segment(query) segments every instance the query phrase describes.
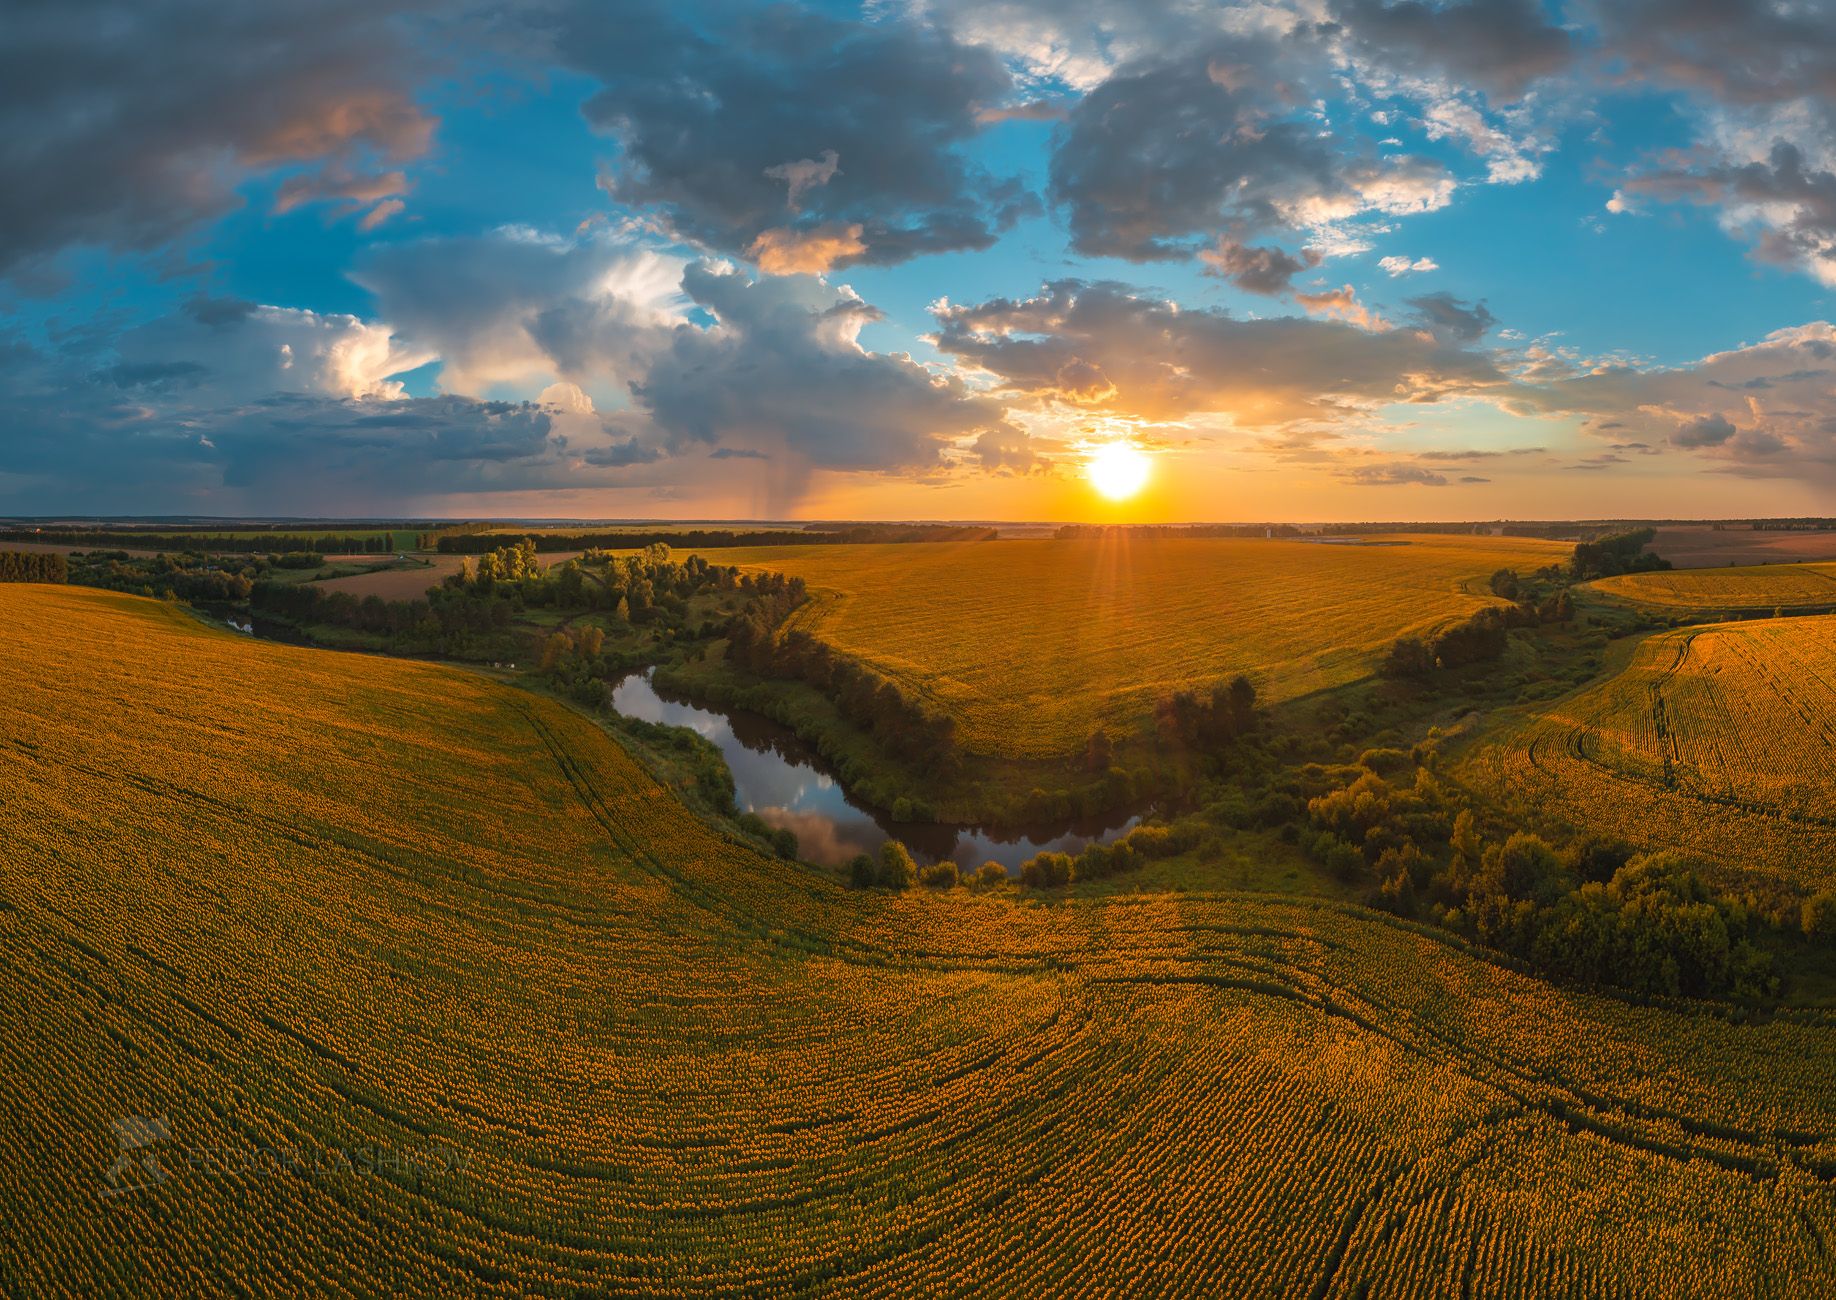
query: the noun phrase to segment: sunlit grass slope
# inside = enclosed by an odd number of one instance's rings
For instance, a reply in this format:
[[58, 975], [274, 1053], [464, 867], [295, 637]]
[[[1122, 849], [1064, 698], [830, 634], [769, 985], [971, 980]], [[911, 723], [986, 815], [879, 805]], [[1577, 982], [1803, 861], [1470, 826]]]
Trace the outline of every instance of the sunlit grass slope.
[[1478, 783], [1578, 825], [1596, 827], [1640, 843], [1674, 847], [1737, 864], [1836, 884], [1836, 616], [1799, 616], [1681, 629], [1651, 636], [1638, 643], [1620, 672], [1574, 695], [1546, 706], [1475, 753], [1466, 770]]
[[1404, 632], [1435, 627], [1492, 603], [1485, 582], [1500, 567], [1536, 568], [1560, 560], [1570, 547], [1531, 539], [1429, 535], [1368, 546], [1229, 539], [1131, 539], [1114, 535], [1101, 539], [784, 548], [723, 553], [724, 559], [804, 576], [817, 597], [793, 623], [867, 663], [956, 717], [961, 741], [974, 752], [1004, 757], [1045, 757], [1080, 750], [1098, 723], [1123, 732], [1142, 724], [1158, 699], [1180, 688], [1209, 686], [1237, 672], [1249, 673], [1269, 701], [1285, 699], [1366, 676], [1387, 644]]
[[[1004, 896], [865, 896], [735, 847], [687, 816], [594, 726], [548, 702], [445, 668], [259, 644], [209, 631], [154, 603], [88, 591], [0, 587], [0, 1291], [10, 1295], [377, 1294], [1279, 1296], [1805, 1296], [1836, 1288], [1836, 1030], [1789, 1014], [1745, 1026], [1703, 1011], [1642, 1009], [1550, 989], [1392, 921], [1318, 901], [1194, 894], [1035, 903]], [[131, 1152], [142, 1189], [107, 1197], [120, 1116], [164, 1116], [168, 1138]], [[301, 1163], [251, 1176], [249, 1150], [290, 1153]]]
[[1818, 564], [1779, 564], [1711, 569], [1690, 569], [1631, 574], [1599, 580], [1593, 585], [1603, 593], [1639, 604], [1671, 609], [1722, 610], [1759, 610], [1836, 607], [1836, 564]]

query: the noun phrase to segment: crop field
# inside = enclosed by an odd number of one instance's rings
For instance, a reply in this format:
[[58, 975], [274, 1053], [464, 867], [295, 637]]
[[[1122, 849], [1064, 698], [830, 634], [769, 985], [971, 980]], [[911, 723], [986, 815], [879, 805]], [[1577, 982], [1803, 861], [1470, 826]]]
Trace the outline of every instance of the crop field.
[[1724, 568], [1664, 571], [1629, 574], [1597, 580], [1593, 585], [1599, 592], [1637, 604], [1673, 610], [1755, 610], [1836, 608], [1836, 563], [1814, 564], [1779, 564]]
[[1651, 549], [1680, 569], [1786, 563], [1802, 561], [1836, 561], [1836, 530], [1813, 529], [1760, 529], [1737, 527], [1659, 526]]
[[1498, 567], [1532, 569], [1561, 560], [1570, 547], [1531, 539], [1434, 535], [1369, 546], [1226, 539], [1119, 539], [782, 548], [722, 553], [721, 559], [805, 577], [815, 598], [791, 623], [861, 660], [956, 717], [961, 743], [974, 752], [1008, 758], [1043, 758], [1080, 750], [1098, 723], [1119, 733], [1143, 725], [1157, 700], [1180, 688], [1205, 688], [1236, 673], [1248, 673], [1264, 700], [1277, 701], [1362, 678], [1397, 635], [1439, 626], [1493, 602], [1484, 584]]
[[866, 895], [742, 847], [691, 817], [591, 723], [548, 700], [438, 665], [295, 649], [214, 632], [159, 603], [78, 588], [0, 588], [0, 1293], [191, 1293], [736, 1295], [1805, 1296], [1836, 1290], [1836, 1025], [1790, 1009], [1756, 1022], [1571, 993], [1489, 963], [1435, 933], [1336, 902], [1203, 892], [1028, 902], [1011, 891]]
[[1618, 674], [1541, 710], [1476, 753], [1466, 765], [1471, 779], [1501, 794], [1640, 843], [1673, 847], [1750, 868], [1783, 872], [1822, 884], [1836, 883], [1836, 616], [1798, 616], [1674, 630], [1643, 639]]

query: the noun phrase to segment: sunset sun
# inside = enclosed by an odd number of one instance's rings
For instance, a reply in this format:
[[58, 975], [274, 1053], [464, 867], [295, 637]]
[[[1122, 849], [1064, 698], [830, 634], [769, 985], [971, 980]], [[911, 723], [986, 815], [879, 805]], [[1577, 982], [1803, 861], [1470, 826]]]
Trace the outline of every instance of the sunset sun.
[[1151, 468], [1149, 458], [1137, 448], [1126, 442], [1117, 441], [1100, 446], [1090, 453], [1085, 463], [1085, 474], [1096, 491], [1110, 501], [1123, 501], [1135, 496], [1147, 482]]

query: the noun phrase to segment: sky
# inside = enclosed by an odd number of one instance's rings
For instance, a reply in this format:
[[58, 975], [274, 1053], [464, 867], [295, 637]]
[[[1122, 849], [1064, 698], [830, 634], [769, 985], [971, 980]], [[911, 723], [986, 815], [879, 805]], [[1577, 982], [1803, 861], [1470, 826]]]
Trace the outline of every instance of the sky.
[[[334, 0], [296, 7], [229, 0], [13, 0], [0, 60], [0, 513], [218, 516], [1199, 521], [1792, 516], [1836, 512], [1836, 6], [1817, 0], [869, 0], [869, 4], [622, 0]], [[1122, 447], [1147, 469], [1140, 493], [1111, 501], [1089, 474]]]

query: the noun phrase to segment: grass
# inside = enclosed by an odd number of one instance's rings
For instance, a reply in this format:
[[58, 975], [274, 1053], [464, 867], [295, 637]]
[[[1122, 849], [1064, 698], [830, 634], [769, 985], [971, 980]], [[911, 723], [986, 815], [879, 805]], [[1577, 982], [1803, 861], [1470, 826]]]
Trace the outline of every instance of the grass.
[[[1344, 904], [1215, 890], [1033, 901], [1012, 891], [862, 895], [738, 845], [690, 815], [595, 726], [551, 701], [445, 666], [295, 649], [217, 633], [158, 603], [85, 589], [0, 588], [0, 1187], [0, 1289], [9, 1294], [250, 1292], [641, 1295], [978, 1294], [1692, 1296], [1817, 1294], [1836, 1288], [1836, 1025], [1790, 1013], [1748, 1024], [1706, 1009], [1641, 1007], [1551, 988], [1427, 932]], [[131, 1193], [106, 1197], [126, 1116], [162, 1116], [167, 1138], [130, 1152]]]
[[1836, 608], [1836, 563], [1808, 563], [1665, 571], [1632, 574], [1597, 580], [1593, 585], [1599, 592], [1634, 604], [1674, 611], [1762, 611]]
[[1551, 704], [1537, 706], [1470, 757], [1463, 770], [1469, 781], [1582, 829], [1592, 827], [1651, 847], [1670, 847], [1746, 869], [1789, 875], [1822, 886], [1836, 879], [1836, 616], [1803, 616], [1676, 629], [1621, 644], [1609, 677]]
[[1493, 602], [1484, 583], [1498, 567], [1532, 569], [1562, 559], [1567, 547], [1528, 539], [1435, 536], [1388, 540], [1401, 544], [1354, 546], [1228, 539], [1124, 539], [792, 547], [721, 553], [720, 560], [803, 576], [816, 597], [792, 623], [863, 661], [957, 718], [960, 740], [973, 754], [1033, 760], [1081, 752], [1095, 726], [1126, 734], [1144, 725], [1158, 700], [1180, 688], [1205, 688], [1240, 671], [1252, 677], [1265, 701], [1277, 702], [1365, 677], [1398, 634], [1435, 628]]

